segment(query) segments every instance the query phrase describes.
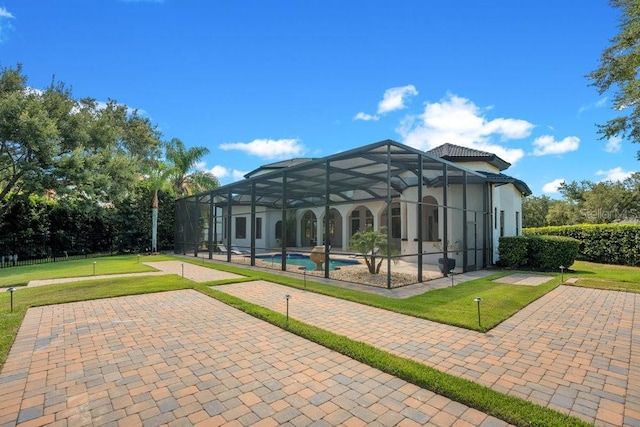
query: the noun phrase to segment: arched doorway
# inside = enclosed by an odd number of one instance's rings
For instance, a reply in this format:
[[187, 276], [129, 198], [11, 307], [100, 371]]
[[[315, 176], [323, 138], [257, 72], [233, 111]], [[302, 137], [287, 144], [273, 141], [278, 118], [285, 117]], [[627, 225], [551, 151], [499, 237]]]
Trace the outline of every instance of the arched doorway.
[[[342, 216], [338, 210], [334, 208], [331, 208], [329, 214], [329, 221], [328, 225], [329, 229], [329, 237], [327, 243], [331, 246], [338, 247], [342, 247], [343, 245], [342, 220]], [[324, 228], [322, 228], [321, 232], [323, 236], [322, 243], [324, 244], [326, 240], [324, 234], [325, 233]], [[324, 221], [322, 222], [321, 227], [324, 227]]]
[[[402, 230], [402, 223], [400, 202], [391, 202], [391, 221], [390, 228], [388, 233], [396, 248], [400, 250], [401, 246]], [[387, 209], [384, 209], [379, 217], [381, 218], [380, 225], [386, 227], [388, 226], [387, 215]]]
[[301, 241], [302, 246], [317, 246], [317, 219], [316, 214], [309, 210], [303, 214], [301, 221], [301, 228], [302, 232]]
[[422, 221], [423, 225], [422, 230], [422, 240], [427, 241], [434, 242], [439, 240], [439, 209], [437, 201], [433, 196], [424, 196], [422, 202], [423, 203], [422, 210]]

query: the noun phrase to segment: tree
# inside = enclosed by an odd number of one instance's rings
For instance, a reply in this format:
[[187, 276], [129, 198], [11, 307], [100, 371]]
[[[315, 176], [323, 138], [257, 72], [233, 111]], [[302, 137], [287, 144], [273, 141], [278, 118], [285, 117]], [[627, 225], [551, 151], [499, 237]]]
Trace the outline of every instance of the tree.
[[174, 137], [168, 144], [166, 152], [166, 157], [173, 169], [171, 179], [177, 196], [185, 196], [216, 188], [219, 186], [219, 181], [211, 172], [194, 170], [197, 164], [210, 151], [205, 147], [194, 147], [187, 149], [182, 141]]
[[172, 192], [173, 188], [169, 179], [173, 171], [166, 163], [159, 162], [156, 167], [151, 169], [147, 179], [148, 181], [149, 188], [153, 194], [152, 207], [152, 237], [151, 252], [155, 253], [158, 250], [157, 245], [157, 238], [158, 216], [159, 203], [158, 196], [159, 191], [168, 191]]
[[547, 196], [543, 196], [539, 197], [535, 196], [528, 196], [524, 198], [522, 205], [522, 228], [541, 227], [548, 225], [546, 219], [552, 200]]
[[[571, 208], [571, 214], [568, 219], [572, 223], [607, 223], [623, 221], [635, 216], [640, 197], [640, 193], [637, 188], [639, 175], [635, 174], [621, 182], [617, 181], [611, 181], [593, 182], [584, 180], [580, 182], [563, 183], [559, 190]], [[565, 213], [570, 212], [565, 209]]]
[[0, 218], [8, 209], [15, 195], [43, 194], [50, 191], [59, 196], [81, 197], [97, 204], [112, 204], [125, 197], [136, 185], [144, 165], [157, 155], [160, 134], [149, 121], [129, 111], [127, 107], [111, 100], [105, 105], [89, 98], [80, 100], [73, 99], [71, 92], [63, 83], [52, 81], [49, 87], [42, 91], [27, 87], [27, 78], [22, 73], [22, 69], [19, 65], [15, 68], [3, 68], [0, 75]]
[[[370, 227], [363, 231], [361, 230], [355, 233], [351, 238], [349, 247], [363, 256], [368, 269], [371, 274], [378, 274], [380, 270], [383, 260], [386, 259], [387, 254], [394, 255], [398, 252], [395, 247], [389, 239], [386, 227], [381, 227], [379, 231], [374, 230]], [[397, 260], [393, 258], [394, 262]]]
[[[634, 142], [640, 142], [640, 82], [638, 78], [638, 70], [640, 66], [640, 2], [636, 0], [609, 0], [612, 7], [620, 9], [619, 32], [611, 41], [611, 45], [604, 50], [601, 56], [599, 67], [587, 76], [600, 94], [613, 90], [612, 108], [621, 114], [599, 126], [598, 132], [606, 139], [616, 136], [627, 138]], [[640, 151], [637, 156], [640, 160]]]

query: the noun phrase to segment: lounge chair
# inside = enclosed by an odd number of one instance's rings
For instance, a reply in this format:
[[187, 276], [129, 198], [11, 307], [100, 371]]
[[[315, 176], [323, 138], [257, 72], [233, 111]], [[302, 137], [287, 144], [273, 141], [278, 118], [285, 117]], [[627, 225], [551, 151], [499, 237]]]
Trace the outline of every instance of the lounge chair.
[[[225, 254], [229, 252], [229, 251], [224, 244], [217, 244], [217, 251], [222, 254]], [[237, 255], [241, 255], [244, 253], [240, 251], [232, 248], [231, 253], [232, 254]]]
[[249, 254], [250, 252], [246, 250], [243, 250], [232, 244], [231, 249], [232, 254]]

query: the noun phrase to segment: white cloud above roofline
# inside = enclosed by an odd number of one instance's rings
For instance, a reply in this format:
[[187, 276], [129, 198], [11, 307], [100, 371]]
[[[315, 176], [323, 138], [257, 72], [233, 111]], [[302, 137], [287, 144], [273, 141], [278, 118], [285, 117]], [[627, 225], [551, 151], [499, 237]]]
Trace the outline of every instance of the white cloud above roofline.
[[423, 112], [418, 115], [406, 115], [395, 130], [402, 138], [402, 142], [408, 145], [421, 150], [428, 150], [445, 143], [449, 143], [493, 153], [510, 163], [514, 164], [524, 157], [525, 153], [523, 149], [506, 147], [495, 142], [497, 140], [501, 142], [525, 138], [530, 135], [534, 125], [526, 120], [509, 118], [488, 119], [485, 114], [492, 108], [482, 109], [466, 98], [449, 93], [438, 102], [426, 103]]
[[298, 138], [290, 139], [255, 139], [250, 142], [246, 142], [224, 143], [219, 146], [220, 149], [226, 151], [240, 151], [250, 155], [265, 159], [288, 159], [294, 157], [300, 157], [306, 152], [306, 148]]
[[578, 150], [580, 142], [579, 138], [575, 136], [568, 136], [559, 141], [550, 135], [543, 135], [535, 139], [533, 143], [534, 147], [533, 155], [538, 156], [562, 154]]
[[394, 111], [404, 109], [406, 108], [406, 102], [413, 96], [418, 95], [418, 92], [414, 85], [405, 85], [407, 86], [393, 87], [385, 90], [382, 100], [379, 101], [376, 114], [370, 114], [362, 112], [357, 113], [352, 120], [377, 121], [382, 116]]

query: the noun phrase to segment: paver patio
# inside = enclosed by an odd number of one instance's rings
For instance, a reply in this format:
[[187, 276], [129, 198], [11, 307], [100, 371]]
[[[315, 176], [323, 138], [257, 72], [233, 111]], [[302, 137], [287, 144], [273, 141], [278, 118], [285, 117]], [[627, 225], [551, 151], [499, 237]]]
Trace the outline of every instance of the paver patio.
[[[639, 308], [637, 294], [561, 286], [531, 304], [486, 334], [475, 332], [262, 281], [223, 285], [215, 288], [281, 313], [285, 310], [285, 294], [290, 294], [289, 315], [299, 320], [356, 340], [365, 342], [387, 351], [417, 360], [443, 371], [475, 381], [499, 391], [571, 414], [598, 425], [617, 426], [640, 426], [640, 316], [634, 316]], [[476, 310], [471, 300], [469, 310]]]
[[[386, 374], [252, 317], [193, 290], [177, 291], [88, 301], [29, 309], [0, 376], [0, 426], [157, 425], [313, 425], [402, 425], [504, 426], [504, 422]], [[303, 298], [296, 293], [296, 304]]]

